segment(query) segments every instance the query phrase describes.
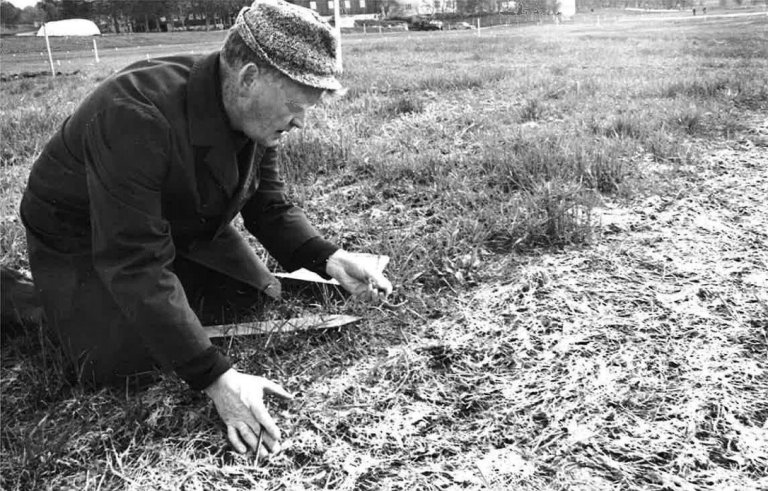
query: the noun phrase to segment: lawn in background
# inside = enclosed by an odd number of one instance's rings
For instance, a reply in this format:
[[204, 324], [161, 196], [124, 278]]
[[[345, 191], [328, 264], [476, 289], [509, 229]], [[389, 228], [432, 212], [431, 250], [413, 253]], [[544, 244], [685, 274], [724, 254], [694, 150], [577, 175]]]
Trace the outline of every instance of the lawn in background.
[[[702, 383], [697, 367], [669, 359], [670, 337], [656, 335], [659, 306], [631, 287], [615, 300], [639, 315], [609, 324], [589, 299], [613, 290], [616, 279], [592, 256], [554, 278], [545, 265], [566, 258], [583, 258], [606, 243], [600, 218], [607, 209], [628, 208], [654, 194], [669, 203], [686, 195], [710, 148], [735, 141], [765, 114], [768, 98], [768, 34], [765, 17], [721, 20], [551, 25], [469, 32], [352, 36], [344, 43], [346, 98], [314, 109], [305, 130], [289, 135], [280, 152], [291, 195], [328, 238], [351, 250], [391, 255], [388, 273], [396, 285], [395, 310], [367, 308], [328, 292], [271, 305], [261, 316], [275, 317], [321, 311], [363, 314], [365, 321], [352, 329], [233, 340], [222, 345], [241, 369], [273, 378], [298, 395], [295, 402], [271, 406], [291, 444], [266, 467], [229, 451], [211, 405], [172, 376], [146, 391], [86, 391], [69, 385], [55, 349], [34, 331], [3, 340], [0, 485], [5, 489], [260, 489], [446, 489], [450, 487], [509, 489], [643, 489], [756, 488], [768, 470], [768, 459], [760, 442], [767, 416], [764, 325], [743, 313], [744, 329], [756, 337], [755, 352], [733, 351], [755, 371], [745, 382], [742, 363], [718, 365], [710, 377], [736, 381], [726, 395], [735, 406], [725, 412], [713, 395], [723, 398], [711, 378]], [[2, 151], [0, 214], [2, 264], [25, 269], [24, 235], [16, 212], [28, 169], [46, 141], [82, 98], [115, 68], [146, 56], [191, 51], [187, 45], [159, 47], [151, 53], [113, 51], [102, 65], [79, 61], [54, 80], [44, 76], [1, 83]], [[577, 292], [578, 304], [563, 302], [566, 292]], [[718, 323], [696, 325], [705, 337]], [[648, 273], [640, 269], [620, 274], [638, 279]], [[583, 380], [598, 377], [599, 391]]]

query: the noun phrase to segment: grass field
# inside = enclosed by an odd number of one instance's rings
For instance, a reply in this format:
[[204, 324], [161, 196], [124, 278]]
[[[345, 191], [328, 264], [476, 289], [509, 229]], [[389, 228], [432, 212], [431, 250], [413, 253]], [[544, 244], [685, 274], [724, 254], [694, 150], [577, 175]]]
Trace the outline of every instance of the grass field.
[[[287, 138], [280, 155], [291, 193], [325, 235], [351, 250], [388, 254], [398, 309], [367, 308], [326, 292], [269, 306], [264, 317], [319, 311], [364, 315], [361, 325], [338, 330], [231, 340], [222, 345], [240, 369], [272, 378], [297, 394], [295, 402], [271, 407], [289, 441], [286, 450], [263, 467], [227, 447], [212, 404], [171, 375], [145, 391], [86, 391], [67, 382], [55, 349], [32, 326], [27, 334], [2, 339], [1, 489], [244, 489], [751, 490], [768, 489], [768, 40], [768, 19], [761, 17], [654, 22], [582, 23], [490, 29], [481, 34], [452, 32], [350, 37], [344, 44], [346, 98], [314, 110], [306, 129]], [[153, 53], [112, 50], [99, 66], [88, 63], [86, 52], [54, 81], [42, 76], [0, 84], [2, 151], [0, 214], [2, 264], [25, 269], [24, 237], [16, 212], [28, 169], [44, 143], [87, 92], [114, 69], [146, 54], [190, 51], [163, 38]], [[14, 65], [4, 50], [3, 73], [28, 70], [27, 60]], [[212, 49], [217, 41], [210, 33], [194, 49]]]

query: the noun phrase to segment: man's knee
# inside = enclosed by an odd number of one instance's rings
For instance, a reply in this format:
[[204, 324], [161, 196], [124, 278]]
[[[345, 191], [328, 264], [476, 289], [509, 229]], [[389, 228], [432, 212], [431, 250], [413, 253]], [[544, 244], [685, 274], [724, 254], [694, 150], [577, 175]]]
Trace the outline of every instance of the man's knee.
[[42, 321], [43, 310], [32, 280], [19, 272], [4, 266], [0, 270], [0, 297], [1, 301], [0, 310], [2, 331], [15, 327], [27, 325], [37, 325]]

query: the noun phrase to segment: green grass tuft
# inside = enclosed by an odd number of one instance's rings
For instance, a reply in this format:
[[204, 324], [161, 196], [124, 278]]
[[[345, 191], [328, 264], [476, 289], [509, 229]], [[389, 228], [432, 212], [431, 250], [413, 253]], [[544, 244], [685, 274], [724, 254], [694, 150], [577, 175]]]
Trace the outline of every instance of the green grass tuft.
[[544, 107], [538, 99], [528, 99], [523, 106], [519, 109], [519, 120], [522, 122], [527, 122], [536, 121], [542, 118], [544, 111]]

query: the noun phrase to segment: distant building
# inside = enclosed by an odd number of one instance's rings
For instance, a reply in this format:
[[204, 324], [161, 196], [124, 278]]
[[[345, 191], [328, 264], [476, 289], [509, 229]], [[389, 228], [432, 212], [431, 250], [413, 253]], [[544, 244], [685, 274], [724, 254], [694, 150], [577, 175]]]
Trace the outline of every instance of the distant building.
[[574, 16], [576, 12], [576, 4], [575, 0], [560, 0], [557, 2], [559, 9], [559, 11], [562, 16], [566, 18], [570, 18]]
[[454, 13], [457, 9], [457, 3], [462, 0], [383, 0], [384, 13], [387, 18], [407, 18], [417, 16], [428, 16], [436, 14], [449, 13]]
[[[382, 0], [341, 0], [339, 6], [340, 14], [346, 16], [368, 15], [381, 14], [381, 6]], [[334, 15], [334, 0], [291, 0], [291, 3], [305, 7], [315, 11], [322, 16], [326, 17]]]
[[502, 12], [516, 12], [520, 9], [520, 5], [517, 1], [511, 0], [503, 0], [498, 3]]
[[[467, 0], [340, 0], [339, 8], [341, 16], [377, 16], [383, 18], [408, 18], [416, 16], [427, 16], [444, 13], [455, 13], [460, 2]], [[288, 0], [292, 3], [314, 10], [324, 17], [334, 16], [334, 0]], [[514, 0], [506, 3], [514, 5]]]

